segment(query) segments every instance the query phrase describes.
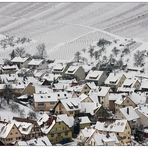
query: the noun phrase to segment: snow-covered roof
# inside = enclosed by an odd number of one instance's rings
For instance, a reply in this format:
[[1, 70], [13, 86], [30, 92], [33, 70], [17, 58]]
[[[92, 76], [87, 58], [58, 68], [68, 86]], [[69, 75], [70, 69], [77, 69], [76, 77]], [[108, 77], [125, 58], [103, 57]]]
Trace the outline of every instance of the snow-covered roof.
[[17, 70], [18, 69], [17, 65], [11, 65], [13, 66], [7, 65], [6, 65], [2, 66], [3, 71], [4, 70], [13, 69]]
[[100, 133], [97, 131], [90, 137], [89, 141], [90, 141], [94, 140], [95, 142], [95, 146], [103, 146], [107, 144], [108, 143], [112, 142], [112, 145], [114, 143], [115, 144], [119, 143], [118, 139], [115, 133], [109, 133], [107, 137], [107, 133]]
[[57, 96], [55, 93], [50, 93], [46, 94], [33, 94], [34, 98], [34, 102], [57, 102], [58, 101]]
[[44, 94], [47, 93], [45, 94], [53, 92], [52, 90], [45, 86], [37, 85], [35, 85], [35, 93], [40, 94]]
[[61, 102], [67, 111], [74, 111], [82, 109], [81, 108], [80, 99], [78, 98], [69, 98], [67, 99], [62, 99]]
[[72, 127], [74, 124], [74, 117], [73, 116], [69, 116], [66, 114], [59, 114], [61, 115], [57, 115], [57, 119], [58, 118], [64, 122], [64, 123], [70, 127]]
[[91, 113], [89, 114], [93, 115], [96, 113], [94, 112], [97, 108], [98, 110], [101, 106], [101, 104], [92, 102], [81, 102], [81, 112], [87, 113]]
[[55, 74], [46, 74], [41, 78], [44, 80], [46, 80], [52, 82], [55, 80], [57, 80], [60, 76], [61, 78], [61, 75]]
[[10, 122], [12, 123], [3, 123], [5, 124], [0, 123], [0, 138], [6, 138], [10, 132], [13, 126], [15, 125], [14, 122]]
[[97, 121], [96, 126], [95, 126], [97, 130], [102, 131], [117, 132], [124, 132], [127, 122], [128, 121], [123, 119], [121, 120], [116, 120], [116, 121], [112, 123], [108, 123], [102, 122]]
[[110, 87], [109, 87], [100, 86], [96, 87], [96, 89], [90, 91], [89, 94], [93, 93], [97, 93], [98, 96], [103, 97], [107, 95], [109, 93]]
[[30, 65], [35, 65], [33, 66], [38, 65], [39, 65], [44, 61], [41, 59], [33, 59], [27, 64]]
[[83, 116], [78, 118], [80, 119], [80, 124], [82, 124], [91, 123], [91, 122], [88, 117], [89, 116]]
[[51, 125], [49, 126], [45, 126], [41, 128], [41, 131], [46, 134], [48, 134], [52, 128], [53, 128], [56, 123], [56, 120], [53, 120]]
[[114, 85], [116, 85], [120, 80], [123, 75], [124, 74], [119, 73], [113, 74], [115, 73], [110, 73], [106, 80], [105, 79], [105, 84]]
[[59, 64], [61, 63], [57, 64], [53, 67], [52, 72], [63, 72], [66, 66], [65, 64]]
[[135, 79], [126, 79], [123, 84], [122, 86], [125, 87], [133, 87], [133, 85], [139, 80]]
[[41, 116], [41, 117], [37, 122], [39, 126], [43, 124], [43, 123], [48, 121], [49, 117], [49, 115], [45, 113]]
[[20, 57], [16, 57], [12, 59], [11, 62], [18, 63], [24, 63], [28, 58], [27, 57], [25, 58]]
[[92, 70], [91, 69], [85, 79], [88, 80], [98, 81], [103, 74], [104, 72], [103, 71], [99, 71], [95, 70], [94, 71]]
[[126, 106], [128, 107], [120, 108], [120, 110], [121, 112], [128, 121], [134, 120], [139, 118], [139, 116], [136, 112], [134, 108], [131, 106]]
[[88, 128], [84, 127], [86, 128], [82, 129], [81, 128], [80, 135], [82, 134], [84, 138], [88, 138], [92, 136], [92, 135], [95, 131], [96, 130], [92, 128]]
[[16, 143], [20, 146], [52, 146], [52, 145], [47, 136], [42, 136], [44, 137], [38, 137], [37, 139], [33, 139], [26, 141], [19, 141]]
[[[138, 113], [139, 112], [144, 115], [144, 116], [148, 118], [148, 104], [142, 104], [138, 105], [135, 109], [137, 112]], [[139, 113], [139, 115], [140, 115], [140, 114]]]
[[88, 97], [89, 97], [89, 96], [83, 93], [79, 96], [79, 97], [81, 101], [82, 101]]
[[50, 102], [57, 102], [59, 100], [66, 99], [70, 97], [71, 97], [72, 94], [68, 93], [64, 91], [61, 91], [57, 92], [51, 92], [34, 94], [34, 98], [35, 102], [47, 102], [45, 101]]
[[15, 123], [21, 133], [26, 135], [30, 134], [31, 130], [32, 130], [33, 124], [32, 123], [22, 122], [15, 121]]
[[79, 68], [81, 66], [73, 66], [73, 65], [69, 67], [65, 73], [66, 74], [71, 74], [69, 75], [73, 74], [71, 75], [75, 74], [75, 73]]
[[129, 97], [134, 103], [138, 105], [139, 104], [144, 104], [146, 101], [146, 96], [144, 94], [140, 94], [133, 92], [131, 93], [130, 93]]
[[[123, 96], [126, 96], [127, 94], [124, 93], [109, 93], [109, 100], [113, 100], [116, 101], [117, 99], [119, 102], [120, 100], [123, 101], [122, 97], [123, 98]], [[118, 100], [119, 99], [119, 100]]]

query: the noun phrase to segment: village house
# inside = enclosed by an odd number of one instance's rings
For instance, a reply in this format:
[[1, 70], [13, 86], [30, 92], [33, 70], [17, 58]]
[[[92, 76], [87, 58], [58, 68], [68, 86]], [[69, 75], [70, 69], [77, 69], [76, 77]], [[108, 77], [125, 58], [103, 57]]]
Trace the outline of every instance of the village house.
[[72, 95], [66, 92], [49, 92], [47, 93], [35, 93], [33, 99], [34, 97], [34, 109], [37, 111], [47, 111], [52, 110], [58, 101], [58, 100], [65, 99], [71, 96]]
[[92, 88], [96, 88], [96, 85], [93, 83], [85, 83], [85, 84], [73, 86], [74, 87], [68, 87], [67, 86], [66, 91], [69, 92], [73, 93], [73, 97], [78, 97], [82, 94], [85, 93], [83, 94], [88, 94]]
[[64, 76], [66, 79], [71, 79], [76, 78], [76, 80], [84, 80], [85, 78], [85, 72], [82, 66], [70, 66], [65, 73]]
[[37, 138], [43, 136], [43, 134], [41, 130], [39, 125], [38, 125], [37, 121], [33, 120], [34, 119], [27, 118], [13, 117], [13, 121], [14, 119], [15, 121], [16, 126], [20, 132], [22, 136], [22, 140], [29, 140], [35, 138]]
[[0, 141], [6, 145], [9, 145], [16, 141], [18, 141], [22, 139], [22, 135], [21, 133], [17, 127], [14, 121], [8, 122], [10, 123], [6, 122], [0, 121]]
[[63, 75], [69, 67], [68, 64], [58, 63], [60, 64], [57, 64], [53, 67], [52, 72], [54, 74]]
[[148, 125], [148, 104], [139, 104], [135, 109], [136, 113], [138, 114], [140, 118], [138, 120], [138, 125], [142, 125], [143, 127], [147, 127]]
[[105, 81], [105, 85], [109, 87], [114, 91], [115, 91], [120, 87], [121, 87], [124, 82], [126, 78], [127, 77], [123, 74], [121, 74], [115, 73], [117, 74], [112, 73], [111, 72]]
[[56, 104], [54, 108], [55, 114], [67, 114], [69, 116], [73, 116], [78, 113], [80, 112], [81, 106], [80, 99], [78, 98], [69, 98], [67, 99], [63, 99], [59, 100], [57, 104]]
[[24, 141], [17, 141], [15, 142], [15, 146], [52, 146], [52, 145], [47, 136], [42, 136], [44, 137], [35, 138], [30, 140]]
[[90, 70], [85, 79], [87, 82], [93, 82], [97, 85], [103, 85], [105, 80], [106, 80], [107, 76], [107, 75], [105, 71], [101, 71], [93, 70], [95, 71], [91, 70]]
[[30, 58], [24, 57], [25, 58], [20, 57], [16, 57], [14, 58], [10, 61], [14, 64], [12, 65], [17, 65], [19, 69], [20, 68], [26, 68], [27, 67], [29, 62], [30, 62]]
[[93, 135], [89, 137], [86, 142], [85, 145], [94, 146], [118, 146], [119, 144], [119, 142], [115, 133], [104, 133], [98, 131], [98, 130], [94, 130], [96, 131], [92, 134]]
[[89, 118], [87, 117], [89, 116], [80, 116], [82, 117], [78, 117], [78, 118], [80, 122], [80, 128], [83, 129], [86, 127], [89, 127], [91, 124], [91, 122]]
[[78, 145], [84, 145], [87, 141], [93, 134], [96, 130], [95, 128], [84, 127], [86, 128], [82, 129], [81, 129], [77, 137]]
[[139, 116], [136, 112], [134, 108], [131, 106], [126, 106], [128, 107], [120, 108], [118, 112], [116, 112], [115, 117], [115, 118], [120, 119], [126, 119], [128, 122], [132, 130], [133, 129], [134, 129], [136, 125], [139, 118]]
[[12, 66], [8, 65], [4, 65], [0, 68], [2, 69], [2, 73], [5, 74], [12, 74], [16, 73], [18, 69], [17, 65], [10, 65]]
[[35, 70], [36, 69], [40, 70], [41, 69], [45, 69], [49, 66], [48, 65], [44, 59], [32, 59], [28, 64], [28, 68]]
[[52, 86], [53, 83], [57, 83], [59, 78], [62, 77], [58, 74], [45, 74], [44, 76], [43, 74], [42, 81], [42, 85]]
[[115, 102], [115, 110], [118, 111], [120, 107], [121, 108], [128, 106], [132, 106], [134, 109], [137, 105], [146, 103], [146, 96], [143, 94], [138, 94], [133, 92], [132, 94], [132, 92], [128, 95], [124, 96], [124, 95], [120, 98], [118, 98]]
[[[49, 139], [52, 144], [63, 143], [61, 142], [71, 141], [72, 139], [72, 131], [70, 127], [63, 121], [59, 118], [55, 116], [51, 116], [47, 117], [47, 116], [44, 118], [39, 119], [40, 124], [42, 132], [47, 135]], [[42, 121], [43, 119], [43, 123]]]
[[34, 103], [33, 107], [34, 105], [34, 110], [37, 111], [49, 111], [50, 109], [54, 109], [53, 108], [56, 104], [58, 100], [57, 97], [57, 95], [52, 93], [48, 94], [50, 93], [46, 94], [33, 94], [33, 99], [34, 99], [33, 103], [34, 101], [33, 105]]
[[[103, 107], [108, 108], [109, 108], [109, 95], [110, 87], [109, 87], [100, 86], [96, 87], [96, 89], [90, 91], [89, 94], [90, 97], [96, 99], [94, 100], [97, 104], [97, 102], [103, 105]], [[95, 94], [97, 97], [97, 98], [94, 96]]]
[[104, 133], [108, 133], [106, 132], [112, 133], [116, 133], [116, 135], [119, 141], [120, 145], [126, 145], [130, 144], [131, 140], [131, 129], [129, 125], [127, 120], [123, 119], [121, 120], [115, 120], [115, 121], [110, 123], [106, 122], [103, 122], [97, 121], [95, 128], [99, 131], [102, 131]]
[[118, 88], [118, 92], [130, 92], [135, 90], [139, 90], [140, 88], [141, 82], [140, 84], [139, 80], [134, 78], [135, 79], [126, 79], [122, 85], [122, 86]]

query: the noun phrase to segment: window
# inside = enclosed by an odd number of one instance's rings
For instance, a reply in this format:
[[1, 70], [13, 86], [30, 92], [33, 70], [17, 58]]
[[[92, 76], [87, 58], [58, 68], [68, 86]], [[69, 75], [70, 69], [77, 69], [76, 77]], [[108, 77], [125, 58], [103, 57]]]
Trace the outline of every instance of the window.
[[61, 133], [58, 133], [58, 136], [61, 136]]
[[54, 137], [54, 134], [51, 134], [51, 137]]
[[12, 135], [12, 133], [9, 134]]
[[18, 132], [14, 133], [17, 134], [18, 134]]
[[[65, 135], [68, 136], [68, 132], [65, 132]], [[80, 138], [81, 140], [81, 135]]]
[[38, 103], [38, 106], [44, 106], [44, 103]]

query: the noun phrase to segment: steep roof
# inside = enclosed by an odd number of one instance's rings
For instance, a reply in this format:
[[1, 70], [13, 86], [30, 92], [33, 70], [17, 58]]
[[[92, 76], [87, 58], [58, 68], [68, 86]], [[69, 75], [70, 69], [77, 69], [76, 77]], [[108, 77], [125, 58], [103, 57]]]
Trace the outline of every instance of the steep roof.
[[20, 57], [16, 57], [12, 59], [11, 62], [20, 63], [24, 63], [28, 58], [27, 57], [25, 58]]
[[139, 118], [139, 116], [136, 112], [134, 108], [131, 106], [127, 106], [129, 107], [120, 108], [120, 110], [121, 112], [128, 121], [131, 121]]
[[121, 119], [123, 120], [116, 120], [116, 121], [112, 123], [108, 123], [102, 122], [97, 121], [96, 126], [95, 125], [96, 129], [100, 130], [98, 131], [102, 131], [117, 132], [124, 132], [126, 124], [127, 124], [127, 120]]

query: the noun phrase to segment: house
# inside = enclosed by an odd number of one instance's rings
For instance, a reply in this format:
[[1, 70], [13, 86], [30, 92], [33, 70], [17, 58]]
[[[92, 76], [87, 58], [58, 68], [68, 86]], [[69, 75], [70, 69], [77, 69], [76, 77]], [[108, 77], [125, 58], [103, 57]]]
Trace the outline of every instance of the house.
[[54, 107], [58, 101], [59, 100], [66, 99], [72, 95], [66, 92], [49, 92], [47, 93], [35, 93], [33, 99], [34, 97], [34, 109], [37, 111], [48, 111], [54, 108]]
[[143, 127], [147, 127], [148, 125], [148, 104], [139, 104], [135, 109], [136, 113], [138, 114], [140, 118], [138, 120], [138, 125], [142, 125]]
[[78, 97], [82, 94], [85, 93], [83, 94], [88, 94], [92, 88], [93, 86], [93, 88], [97, 86], [94, 84], [94, 85], [89, 83], [85, 83], [85, 84], [73, 86], [74, 87], [68, 87], [67, 86], [66, 91], [69, 92], [73, 93], [73, 97]]
[[34, 104], [34, 110], [37, 111], [49, 111], [50, 109], [54, 109], [53, 108], [56, 104], [58, 100], [56, 94], [52, 93], [47, 93], [49, 94], [33, 94], [33, 96], [34, 102], [33, 100]]
[[13, 117], [13, 119], [15, 122], [16, 126], [20, 132], [22, 136], [22, 140], [29, 140], [35, 138], [37, 138], [43, 136], [43, 134], [41, 130], [39, 125], [38, 125], [37, 121], [33, 120], [34, 119], [27, 118]]
[[108, 133], [106, 132], [112, 133], [116, 133], [116, 135], [119, 141], [120, 145], [128, 145], [131, 141], [131, 129], [129, 125], [127, 120], [123, 119], [121, 120], [116, 120], [113, 122], [103, 122], [97, 121], [95, 128], [99, 131], [103, 132], [104, 133]]
[[96, 130], [95, 128], [85, 127], [85, 128], [80, 130], [80, 132], [77, 137], [78, 145], [84, 145], [87, 141], [93, 134]]
[[128, 95], [124, 96], [124, 95], [120, 98], [118, 98], [115, 102], [115, 110], [118, 111], [119, 109], [120, 108], [128, 106], [133, 106], [134, 109], [137, 105], [146, 103], [146, 96], [143, 94], [134, 93], [134, 91], [132, 94], [132, 92]]
[[45, 60], [41, 59], [32, 59], [28, 64], [28, 68], [33, 69], [33, 70], [36, 69], [41, 70], [42, 69], [46, 69], [48, 66]]
[[119, 111], [115, 114], [115, 118], [120, 119], [126, 119], [128, 122], [132, 130], [133, 129], [134, 129], [136, 125], [139, 118], [139, 116], [136, 112], [134, 108], [131, 106], [126, 106], [128, 107], [120, 108]]
[[69, 64], [58, 63], [60, 64], [57, 64], [53, 67], [52, 72], [54, 74], [63, 75], [65, 73], [69, 66], [67, 65]]
[[72, 66], [74, 65], [70, 66], [67, 70], [64, 75], [65, 78], [70, 79], [76, 78], [76, 80], [84, 80], [85, 78], [85, 72], [82, 66]]
[[120, 100], [122, 100], [123, 97], [127, 95], [128, 94], [122, 93], [109, 93], [109, 110], [111, 110], [114, 114], [115, 112], [115, 104], [116, 106], [115, 101], [119, 99]]
[[42, 82], [43, 80], [42, 85], [46, 85], [51, 86], [53, 83], [57, 83], [59, 78], [62, 77], [58, 74], [45, 74], [42, 78]]
[[21, 140], [22, 141], [17, 141], [15, 144], [15, 146], [52, 146], [52, 145], [47, 136], [42, 136], [44, 137], [35, 138], [27, 141], [23, 141]]
[[0, 140], [3, 144], [8, 145], [9, 145], [13, 142], [18, 141], [22, 139], [22, 135], [18, 128], [17, 127], [14, 121], [7, 123], [9, 122], [6, 122], [0, 121]]
[[12, 74], [16, 73], [18, 69], [17, 65], [10, 65], [12, 66], [8, 65], [4, 65], [0, 68], [2, 69], [2, 73], [5, 74]]
[[111, 72], [105, 81], [105, 85], [109, 87], [111, 87], [112, 90], [115, 91], [120, 87], [121, 87], [124, 82], [126, 78], [127, 77], [123, 74], [121, 74], [115, 73], [117, 74], [112, 73]]
[[97, 129], [93, 134], [93, 135], [89, 137], [85, 144], [85, 145], [94, 146], [118, 146], [119, 144], [118, 138], [117, 137], [115, 133], [105, 133], [99, 132]]
[[12, 65], [17, 65], [19, 69], [20, 68], [26, 68], [27, 67], [30, 60], [31, 59], [27, 57], [21, 58], [23, 57], [16, 57], [14, 58], [10, 61], [14, 64]]
[[22, 90], [22, 95], [26, 95], [31, 96], [35, 93], [35, 86], [31, 83], [30, 83], [26, 86], [25, 87], [23, 91]]
[[[61, 143], [65, 143], [67, 141], [71, 141], [72, 137], [72, 132], [69, 126], [63, 121], [57, 117], [55, 116], [49, 116], [49, 117], [46, 122], [45, 119], [43, 123], [43, 124], [40, 125], [41, 127], [42, 132], [48, 136], [49, 141], [53, 144]], [[41, 118], [40, 120], [42, 120]]]
[[92, 98], [96, 98], [92, 96], [96, 95], [98, 97], [94, 100], [97, 100], [94, 102], [98, 103], [97, 102], [101, 104], [106, 108], [109, 108], [109, 95], [110, 87], [109, 87], [100, 86], [96, 87], [96, 89], [92, 90], [89, 92], [89, 96]]
[[57, 104], [55, 105], [54, 110], [56, 114], [67, 114], [69, 116], [73, 116], [78, 113], [80, 112], [81, 106], [80, 99], [78, 98], [69, 98], [67, 99], [63, 99], [59, 100]]
[[80, 122], [80, 128], [83, 129], [86, 127], [89, 127], [91, 124], [91, 122], [89, 118], [87, 117], [89, 116], [81, 116], [83, 117], [78, 117], [78, 118]]
[[118, 88], [118, 92], [130, 92], [135, 90], [139, 90], [140, 88], [141, 83], [140, 83], [138, 79], [126, 79], [121, 87]]
[[90, 70], [85, 79], [87, 82], [93, 82], [97, 85], [102, 85], [106, 79], [107, 77], [107, 75], [105, 71], [101, 71], [93, 70], [95, 71], [91, 70]]

